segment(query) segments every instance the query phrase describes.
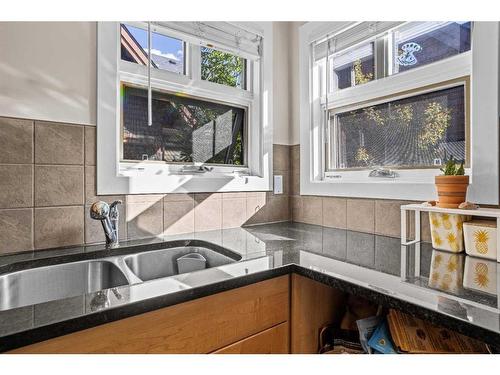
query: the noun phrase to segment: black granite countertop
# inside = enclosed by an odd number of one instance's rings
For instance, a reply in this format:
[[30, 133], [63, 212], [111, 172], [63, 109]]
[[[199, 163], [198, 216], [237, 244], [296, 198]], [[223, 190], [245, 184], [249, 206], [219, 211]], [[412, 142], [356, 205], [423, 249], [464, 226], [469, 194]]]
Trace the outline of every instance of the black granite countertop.
[[0, 275], [33, 267], [134, 253], [184, 245], [222, 247], [242, 255], [239, 262], [188, 274], [184, 274], [106, 290], [102, 304], [94, 303], [99, 292], [7, 310], [0, 307], [0, 351], [5, 351], [109, 322], [290, 273], [296, 273], [337, 288], [345, 292], [361, 296], [387, 307], [396, 308], [440, 325], [500, 347], [500, 312], [498, 304], [497, 262], [487, 263], [495, 271], [491, 276], [495, 292], [486, 293], [464, 287], [463, 265], [475, 260], [462, 255], [453, 258], [463, 267], [457, 267], [456, 283], [437, 283], [435, 268], [438, 260], [446, 258], [450, 254], [433, 250], [429, 244], [418, 244], [407, 247], [401, 246], [400, 239], [298, 223], [278, 223], [151, 239], [122, 242], [119, 247], [112, 249], [99, 245], [29, 252], [0, 257]]

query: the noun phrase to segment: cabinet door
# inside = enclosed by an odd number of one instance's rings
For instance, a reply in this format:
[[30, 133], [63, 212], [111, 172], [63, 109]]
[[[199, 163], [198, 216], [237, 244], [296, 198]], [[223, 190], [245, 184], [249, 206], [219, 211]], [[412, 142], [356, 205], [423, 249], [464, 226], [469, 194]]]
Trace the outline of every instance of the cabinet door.
[[214, 354], [285, 354], [289, 353], [289, 327], [288, 322], [285, 322], [256, 334], [240, 341], [215, 351]]
[[285, 275], [250, 285], [135, 316], [63, 336], [14, 350], [17, 353], [185, 353], [209, 353], [286, 321], [289, 317], [289, 276]]

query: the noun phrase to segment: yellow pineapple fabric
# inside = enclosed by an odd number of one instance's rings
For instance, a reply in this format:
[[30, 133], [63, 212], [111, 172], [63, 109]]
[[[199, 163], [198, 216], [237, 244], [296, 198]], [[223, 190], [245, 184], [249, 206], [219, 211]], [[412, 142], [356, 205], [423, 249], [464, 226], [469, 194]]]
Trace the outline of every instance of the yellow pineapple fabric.
[[457, 293], [462, 288], [464, 267], [464, 255], [458, 254], [453, 254], [448, 252], [433, 250], [432, 253], [430, 274], [428, 284], [432, 288], [451, 293]]
[[457, 253], [464, 251], [463, 232], [463, 223], [471, 218], [467, 216], [454, 214], [431, 212], [429, 214], [431, 230], [431, 235], [433, 247], [436, 249]]

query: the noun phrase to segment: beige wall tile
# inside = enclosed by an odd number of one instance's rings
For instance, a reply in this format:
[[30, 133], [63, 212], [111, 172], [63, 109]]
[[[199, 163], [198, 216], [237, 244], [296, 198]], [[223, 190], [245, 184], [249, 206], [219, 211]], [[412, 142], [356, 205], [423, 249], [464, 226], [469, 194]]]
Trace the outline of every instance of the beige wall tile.
[[67, 206], [65, 207], [57, 207], [35, 208], [34, 217], [34, 245], [36, 249], [76, 245], [82, 244], [84, 240], [84, 206]]
[[163, 200], [165, 195], [166, 194], [144, 194], [142, 195], [128, 195], [125, 197], [127, 204], [142, 203], [155, 203]]
[[50, 206], [75, 205], [82, 205], [84, 202], [84, 166], [37, 166], [35, 168], [35, 207]]
[[322, 205], [322, 198], [318, 196], [302, 196], [302, 222], [310, 224], [322, 225], [323, 210]]
[[33, 121], [29, 120], [24, 120], [0, 117], [0, 163], [14, 163], [25, 164], [33, 162]]
[[292, 171], [291, 173], [290, 190], [290, 195], [300, 195], [300, 173], [296, 173]]
[[266, 192], [253, 192], [247, 193], [246, 204], [247, 216], [245, 224], [247, 225], [260, 223], [268, 221], [268, 216], [269, 212], [266, 206], [267, 202], [267, 196]]
[[[89, 209], [90, 211], [90, 205], [86, 205], [84, 210], [85, 224], [85, 243], [90, 243], [105, 242], [105, 238], [104, 231], [102, 227], [101, 221], [93, 219], [90, 216]], [[127, 227], [126, 220], [125, 205], [123, 204], [118, 206], [119, 216], [118, 235], [120, 240], [125, 240], [127, 237]]]
[[300, 169], [300, 145], [292, 145], [294, 146], [290, 146], [290, 170], [294, 173], [299, 173]]
[[163, 198], [165, 202], [170, 202], [170, 201], [174, 202], [181, 201], [194, 201], [194, 194], [189, 193], [172, 193], [168, 194], [165, 194], [164, 198]]
[[222, 194], [195, 194], [195, 231], [200, 231], [217, 230], [222, 228]]
[[125, 195], [106, 195], [96, 196], [96, 180], [95, 173], [96, 167], [92, 166], [85, 166], [85, 204], [90, 205], [97, 201], [103, 201], [108, 203], [112, 203], [113, 201], [120, 200], [125, 204]]
[[247, 195], [247, 192], [229, 192], [225, 193], [222, 193], [222, 199], [238, 199], [242, 198], [246, 199]]
[[337, 228], [341, 229], [345, 229], [347, 225], [347, 199], [343, 198], [331, 197], [322, 197], [323, 207], [323, 225], [327, 227]]
[[400, 238], [401, 236], [401, 215], [400, 206], [410, 203], [406, 201], [386, 200], [375, 200], [375, 233], [381, 235]]
[[33, 169], [32, 165], [12, 165], [0, 165], [0, 208], [10, 208], [31, 207], [33, 204]]
[[16, 209], [0, 210], [0, 254], [22, 251], [32, 250], [33, 246], [33, 208], [27, 208], [25, 209]]
[[303, 222], [303, 211], [302, 209], [303, 205], [302, 196], [296, 195], [294, 195], [290, 197], [291, 212], [291, 217], [292, 221], [297, 222]]
[[288, 195], [277, 195], [275, 196], [271, 196], [267, 204], [267, 208], [269, 212], [268, 217], [268, 222], [278, 222], [289, 221], [291, 218], [290, 212], [289, 197]]
[[247, 217], [247, 197], [241, 197], [239, 198], [233, 198], [235, 199], [226, 198], [222, 200], [222, 228], [230, 228], [239, 227], [243, 225], [246, 221]]
[[195, 203], [193, 198], [186, 194], [187, 197], [192, 199], [187, 199], [175, 201], [171, 200], [164, 200], [164, 212], [163, 210], [164, 218], [163, 222], [164, 230], [164, 234], [178, 234], [194, 232], [194, 209]]
[[289, 171], [290, 167], [290, 155], [289, 146], [285, 145], [273, 144], [273, 170]]
[[163, 230], [163, 199], [156, 200], [151, 200], [147, 202], [133, 203], [129, 202], [129, 196], [127, 196], [126, 214], [127, 220], [127, 234], [128, 238], [141, 238], [158, 236], [162, 234]]
[[84, 131], [85, 143], [85, 165], [96, 165], [96, 126], [86, 126]]
[[84, 162], [84, 126], [68, 125], [58, 123], [38, 122], [35, 123], [35, 163], [42, 164], [75, 164], [82, 165]]
[[355, 231], [370, 233], [374, 233], [375, 225], [375, 204], [374, 200], [364, 199], [347, 199], [347, 229]]

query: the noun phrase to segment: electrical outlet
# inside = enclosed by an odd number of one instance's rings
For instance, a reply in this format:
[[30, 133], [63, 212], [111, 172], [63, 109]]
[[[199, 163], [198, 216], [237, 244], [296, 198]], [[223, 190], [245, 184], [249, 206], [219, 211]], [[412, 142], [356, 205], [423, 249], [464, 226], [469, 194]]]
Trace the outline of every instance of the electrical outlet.
[[275, 175], [274, 178], [274, 193], [275, 195], [279, 194], [283, 194], [283, 176], [279, 175]]

